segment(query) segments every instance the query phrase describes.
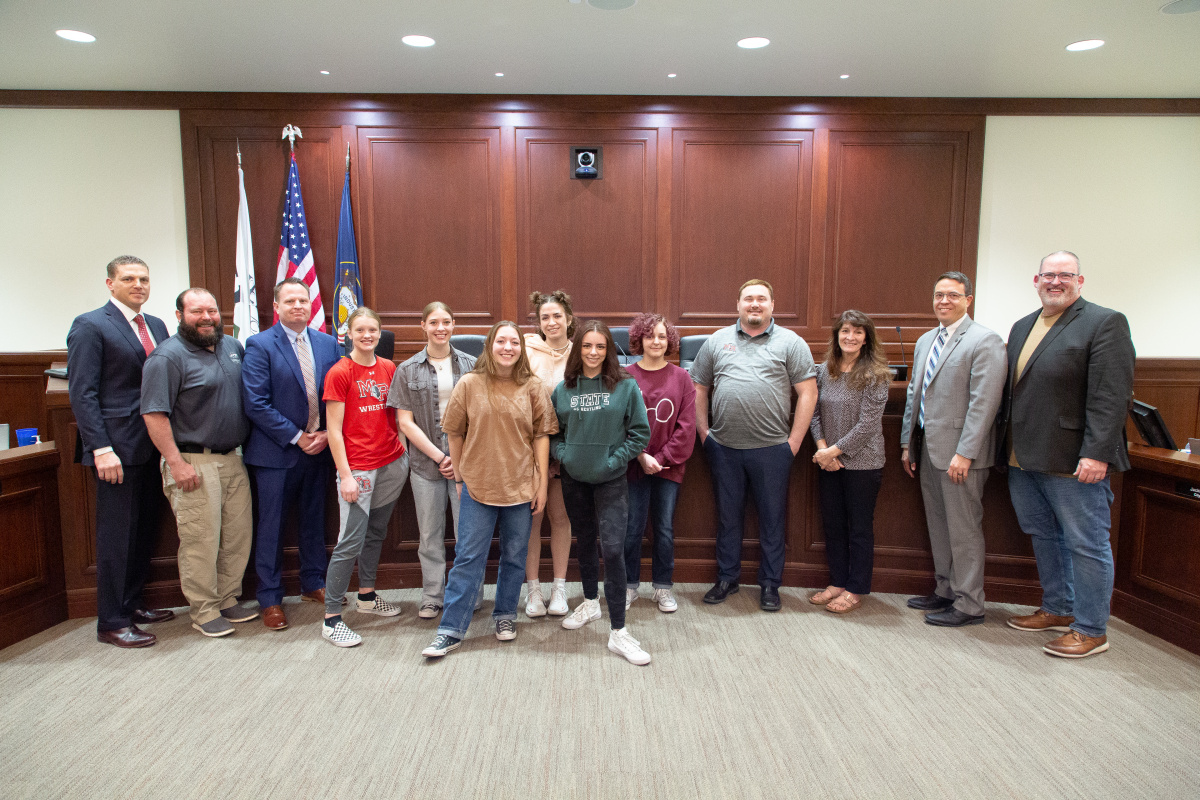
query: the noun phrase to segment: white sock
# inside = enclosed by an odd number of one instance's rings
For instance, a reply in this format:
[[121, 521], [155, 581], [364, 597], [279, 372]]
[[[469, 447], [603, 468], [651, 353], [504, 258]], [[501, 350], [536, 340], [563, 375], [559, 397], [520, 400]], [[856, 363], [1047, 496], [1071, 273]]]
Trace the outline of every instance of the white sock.
[[553, 581], [553, 586], [561, 589], [565, 589], [565, 578], [560, 579], [556, 577]]
[[531, 592], [536, 591], [540, 592], [540, 581], [535, 579], [527, 581], [528, 587], [528, 591]]

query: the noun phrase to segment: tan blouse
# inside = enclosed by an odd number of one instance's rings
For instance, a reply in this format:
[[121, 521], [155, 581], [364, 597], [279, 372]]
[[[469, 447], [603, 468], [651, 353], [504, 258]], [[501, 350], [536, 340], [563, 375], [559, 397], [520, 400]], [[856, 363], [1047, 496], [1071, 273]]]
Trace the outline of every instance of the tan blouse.
[[486, 505], [507, 506], [530, 502], [537, 494], [539, 478], [533, 444], [537, 437], [557, 433], [558, 424], [548, 390], [536, 376], [522, 385], [506, 379], [492, 381], [490, 391], [485, 376], [472, 372], [462, 377], [452, 392], [441, 427], [447, 434], [465, 436], [458, 470], [473, 499]]

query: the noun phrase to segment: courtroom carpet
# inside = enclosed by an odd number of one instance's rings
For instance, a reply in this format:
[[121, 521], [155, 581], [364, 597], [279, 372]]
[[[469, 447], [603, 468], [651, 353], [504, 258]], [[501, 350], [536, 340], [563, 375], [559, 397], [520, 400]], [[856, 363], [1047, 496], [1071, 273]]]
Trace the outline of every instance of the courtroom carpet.
[[[566, 800], [573, 798], [948, 798], [1180, 798], [1200, 795], [1200, 659], [1117, 620], [1110, 625], [1111, 651], [1079, 662], [1050, 658], [1039, 647], [1055, 634], [1022, 633], [1004, 626], [1008, 615], [1028, 608], [989, 603], [986, 624], [956, 631], [929, 626], [896, 595], [872, 595], [854, 614], [836, 616], [806, 602], [807, 590], [784, 588], [782, 613], [761, 613], [753, 586], [718, 606], [702, 605], [703, 585], [678, 586], [679, 612], [663, 615], [645, 595], [629, 610], [629, 628], [654, 658], [650, 667], [635, 667], [607, 650], [608, 616], [577, 631], [562, 630], [558, 618], [518, 619], [516, 641], [499, 644], [491, 633], [492, 586], [463, 647], [441, 660], [425, 661], [418, 653], [433, 638], [436, 621], [417, 619], [414, 588], [381, 593], [404, 604], [402, 617], [387, 619], [348, 613], [346, 620], [366, 641], [354, 649], [338, 649], [319, 638], [321, 607], [287, 599], [291, 629], [273, 633], [254, 620], [226, 639], [203, 639], [183, 617], [154, 627], [159, 645], [130, 652], [95, 643], [93, 619], [69, 621], [0, 652], [0, 796], [7, 798], [382, 798]], [[571, 607], [581, 598], [580, 584], [571, 584]]]

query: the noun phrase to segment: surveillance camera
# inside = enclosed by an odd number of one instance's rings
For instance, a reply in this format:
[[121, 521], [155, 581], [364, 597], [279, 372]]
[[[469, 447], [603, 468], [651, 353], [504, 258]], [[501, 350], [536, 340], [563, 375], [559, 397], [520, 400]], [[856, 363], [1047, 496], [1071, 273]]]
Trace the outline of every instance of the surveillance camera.
[[599, 179], [602, 165], [602, 155], [600, 147], [571, 147], [572, 167], [571, 178], [576, 179]]
[[584, 150], [586, 151], [580, 151], [577, 156], [577, 165], [582, 168], [586, 168], [593, 167], [595, 162], [595, 156], [592, 152]]

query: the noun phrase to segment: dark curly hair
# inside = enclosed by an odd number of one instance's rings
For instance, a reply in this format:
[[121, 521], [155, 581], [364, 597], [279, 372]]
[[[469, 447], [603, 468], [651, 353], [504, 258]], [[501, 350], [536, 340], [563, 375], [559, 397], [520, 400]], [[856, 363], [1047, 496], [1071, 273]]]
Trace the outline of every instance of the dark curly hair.
[[667, 348], [664, 355], [668, 356], [678, 352], [680, 345], [680, 338], [674, 325], [663, 315], [646, 312], [638, 315], [631, 323], [629, 329], [629, 344], [631, 352], [636, 355], [643, 355], [643, 339], [652, 336], [655, 329], [659, 323], [664, 325], [668, 341]]
[[571, 320], [567, 332], [567, 338], [573, 338], [576, 330], [576, 324], [570, 297], [564, 290], [558, 289], [549, 294], [534, 291], [529, 298], [534, 318], [533, 322], [537, 333], [543, 340], [546, 338], [541, 329], [540, 320], [540, 309], [545, 303], [552, 302], [559, 304], [565, 313]]

